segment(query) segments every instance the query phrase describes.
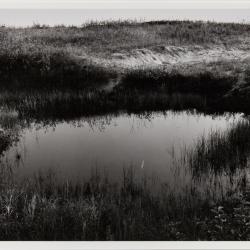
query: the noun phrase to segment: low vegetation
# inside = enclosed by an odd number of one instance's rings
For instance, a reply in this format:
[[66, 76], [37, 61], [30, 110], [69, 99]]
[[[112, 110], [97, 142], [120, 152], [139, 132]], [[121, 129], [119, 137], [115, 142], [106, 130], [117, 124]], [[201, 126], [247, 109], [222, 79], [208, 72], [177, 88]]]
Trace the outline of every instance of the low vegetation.
[[46, 45], [51, 45], [63, 48], [69, 46], [73, 49], [79, 48], [84, 52], [91, 54], [98, 54], [101, 56], [110, 56], [112, 53], [132, 50], [136, 48], [149, 48], [160, 49], [160, 45], [172, 45], [176, 46], [183, 45], [204, 45], [225, 44], [229, 46], [234, 45], [241, 44], [243, 36], [249, 36], [250, 26], [247, 24], [226, 23], [182, 21], [142, 22], [144, 23], [129, 21], [111, 22], [105, 21], [103, 22], [92, 22], [82, 25], [82, 27], [68, 26], [60, 26], [50, 27], [37, 24], [32, 27], [22, 29], [2, 28], [2, 32], [6, 33], [15, 39], [20, 39], [24, 42], [30, 41]]
[[207, 95], [215, 95], [228, 92], [233, 86], [237, 79], [233, 76], [225, 76], [217, 75], [213, 73], [208, 71], [182, 73], [173, 70], [169, 72], [163, 69], [157, 68], [147, 68], [143, 69], [139, 68], [127, 72], [122, 80], [122, 84], [126, 86], [124, 87], [135, 89], [163, 90], [170, 94], [178, 92], [181, 93], [195, 93]]
[[[241, 175], [232, 172], [228, 175], [230, 186], [222, 188], [220, 176], [227, 178], [224, 174], [220, 175], [214, 171], [208, 173], [203, 164], [208, 161], [206, 167], [212, 170], [216, 168], [227, 172], [223, 161], [219, 164], [223, 152], [216, 153], [215, 149], [221, 149], [221, 145], [229, 145], [225, 150], [226, 156], [234, 145], [237, 151], [249, 152], [249, 139], [245, 139], [238, 143], [240, 138], [249, 134], [250, 127], [249, 122], [245, 121], [235, 125], [229, 130], [220, 136], [216, 133], [208, 138], [198, 142], [193, 150], [185, 152], [186, 157], [174, 163], [179, 165], [179, 170], [184, 168], [192, 173], [193, 167], [199, 167], [201, 176], [193, 175], [192, 183], [182, 185], [178, 192], [163, 182], [161, 186], [153, 179], [146, 176], [138, 177], [132, 167], [124, 170], [119, 184], [111, 182], [108, 177], [103, 176], [97, 172], [93, 172], [90, 179], [76, 183], [58, 181], [54, 172], [41, 173], [31, 178], [21, 181], [16, 181], [13, 169], [9, 166], [2, 163], [1, 167], [0, 212], [0, 240], [6, 240], [249, 240], [250, 235], [249, 198], [249, 184], [247, 180], [247, 172], [243, 171]], [[231, 154], [230, 161], [238, 159], [239, 154]], [[175, 176], [177, 183], [181, 177], [181, 170]], [[195, 160], [196, 165], [192, 164], [199, 154], [199, 161]], [[216, 137], [216, 141], [210, 139]], [[240, 166], [234, 165], [235, 169]], [[207, 150], [204, 150], [204, 143]], [[198, 152], [207, 152], [202, 154]]]
[[[118, 63], [120, 57], [126, 60], [139, 51], [142, 55], [148, 52], [159, 55], [166, 53], [171, 57], [178, 56], [177, 51], [168, 50], [168, 46], [178, 46], [177, 50], [185, 49], [187, 53], [199, 49], [224, 47], [224, 52], [237, 50], [248, 51], [250, 25], [244, 24], [182, 21], [140, 22], [123, 21], [125, 22], [91, 22], [80, 27], [68, 26], [70, 27], [61, 26], [49, 27], [37, 24], [32, 27], [18, 28], [0, 27], [0, 74], [1, 86], [29, 86], [36, 87], [56, 85], [60, 87], [83, 88], [87, 86], [99, 86], [107, 83], [118, 75], [125, 74], [124, 81], [131, 81], [140, 85], [150, 85], [151, 80], [153, 85], [171, 80], [176, 85], [183, 85], [182, 81], [186, 82], [183, 88], [196, 91], [200, 89], [204, 91], [211, 89], [210, 84], [221, 90], [233, 85], [236, 75], [223, 75], [213, 74], [214, 70], [199, 72], [188, 77], [178, 71], [172, 75], [162, 70], [136, 69], [128, 72]], [[198, 65], [192, 65], [193, 71]], [[201, 65], [205, 63], [200, 60]], [[191, 82], [191, 87], [187, 85]], [[153, 60], [157, 60], [152, 56]]]
[[50, 88], [57, 87], [62, 88], [69, 87], [73, 89], [81, 89], [89, 87], [94, 87], [106, 84], [109, 78], [110, 78], [116, 74], [110, 70], [87, 60], [75, 60], [68, 52], [61, 49], [46, 47], [39, 45], [32, 44], [30, 48], [28, 44], [22, 45], [13, 45], [10, 41], [5, 41], [5, 45], [1, 44], [4, 48], [0, 50], [0, 72], [1, 88], [25, 88], [29, 87], [36, 88]]
[[250, 125], [249, 121], [243, 120], [235, 124], [229, 129], [223, 132], [215, 131], [210, 132], [209, 138], [201, 137], [192, 151], [189, 158], [190, 162], [189, 163], [191, 167], [195, 174], [203, 173], [207, 171], [213, 171], [216, 173], [218, 173], [225, 170], [229, 174], [236, 171], [239, 168], [245, 168], [248, 164], [248, 158], [250, 151]]
[[176, 93], [168, 94], [164, 92], [154, 91], [147, 91], [135, 89], [124, 89], [119, 87], [108, 93], [104, 91], [79, 91], [65, 90], [65, 91], [56, 89], [52, 90], [37, 91], [2, 91], [0, 95], [0, 105], [7, 110], [15, 111], [19, 120], [28, 121], [58, 121], [74, 119], [84, 116], [89, 116], [114, 113], [121, 111], [126, 111], [130, 113], [136, 113], [156, 111], [165, 111], [170, 109], [178, 111], [187, 109], [191, 110], [198, 110], [199, 112], [214, 113], [223, 113], [227, 108], [221, 104], [218, 108], [218, 100], [215, 98], [189, 93]]

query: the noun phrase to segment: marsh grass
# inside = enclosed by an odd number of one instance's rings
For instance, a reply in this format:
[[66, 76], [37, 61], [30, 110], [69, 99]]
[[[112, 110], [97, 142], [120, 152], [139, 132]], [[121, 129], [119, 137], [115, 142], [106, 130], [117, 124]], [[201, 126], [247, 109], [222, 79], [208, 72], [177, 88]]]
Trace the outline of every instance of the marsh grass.
[[119, 112], [138, 113], [157, 111], [165, 111], [170, 109], [174, 111], [179, 111], [184, 110], [195, 111], [208, 114], [222, 114], [227, 111], [242, 112], [242, 111], [249, 112], [249, 109], [241, 109], [244, 107], [229, 107], [221, 99], [214, 96], [207, 96], [190, 93], [166, 93], [166, 91], [147, 91], [139, 89], [125, 89], [121, 86], [119, 86], [110, 92], [94, 90], [88, 91], [77, 91], [70, 89], [59, 89], [27, 90], [22, 90], [12, 91], [4, 90], [0, 92], [0, 105], [7, 110], [9, 110], [17, 115], [19, 120], [23, 123], [33, 120], [39, 122], [60, 121], [80, 118], [86, 116], [102, 115]]
[[[38, 173], [26, 179], [19, 180], [15, 178], [15, 170], [1, 161], [0, 196], [0, 240], [7, 240], [249, 240], [249, 213], [247, 193], [249, 189], [247, 165], [246, 160], [243, 165], [240, 156], [247, 157], [249, 152], [249, 122], [245, 121], [234, 125], [224, 133], [215, 132], [206, 138], [202, 138], [190, 149], [184, 150], [182, 158], [173, 161], [175, 171], [173, 178], [178, 186], [173, 186], [146, 175], [138, 175], [133, 167], [124, 168], [119, 182], [111, 181], [108, 177], [95, 170], [90, 178], [73, 183], [69, 180], [59, 181], [56, 174], [51, 171]], [[187, 173], [192, 174], [190, 180], [186, 184], [183, 180], [187, 178]], [[228, 172], [227, 166], [236, 168]], [[200, 175], [195, 175], [198, 170]]]
[[[97, 175], [92, 176], [90, 180], [75, 185], [68, 181], [61, 184], [56, 183], [54, 174], [38, 175], [34, 178], [18, 184], [12, 181], [4, 182], [0, 192], [1, 205], [0, 215], [1, 213], [0, 236], [1, 240], [179, 240], [218, 239], [237, 239], [237, 230], [242, 230], [243, 226], [234, 226], [236, 235], [232, 234], [223, 235], [223, 231], [217, 229], [211, 220], [215, 220], [214, 215], [209, 209], [217, 210], [218, 204], [223, 204], [222, 200], [217, 203], [211, 203], [210, 196], [205, 197], [192, 185], [183, 189], [183, 194], [177, 194], [163, 187], [159, 194], [153, 194], [147, 181], [136, 183], [132, 169], [124, 170], [120, 185], [115, 185], [105, 178]], [[226, 197], [228, 202], [239, 204], [237, 196]]]
[[12, 92], [4, 90], [0, 94], [0, 105], [7, 110], [11, 110], [17, 113], [19, 120], [31, 120], [44, 121], [49, 120], [54, 121], [76, 119], [83, 116], [91, 116], [101, 114], [118, 113], [116, 112], [125, 111], [133, 113], [137, 113], [155, 111], [164, 111], [168, 109], [179, 110], [189, 109], [192, 110], [197, 109], [201, 111], [206, 111], [209, 105], [208, 104], [209, 100], [205, 97], [193, 94], [185, 94], [185, 95], [178, 93], [171, 94], [155, 92], [153, 91], [145, 93], [138, 90], [125, 90], [121, 88], [118, 88], [109, 93], [102, 91], [73, 91], [69, 89], [64, 91], [59, 89], [38, 91], [20, 91]]
[[140, 89], [163, 90], [170, 94], [178, 92], [183, 93], [196, 93], [209, 95], [216, 95], [228, 92], [232, 87], [236, 81], [236, 78], [233, 76], [220, 76], [208, 71], [189, 73], [181, 73], [174, 70], [168, 72], [162, 68], [141, 68], [137, 69], [130, 70], [126, 73], [121, 81], [124, 86], [128, 88]]
[[[16, 28], [0, 27], [0, 73], [1, 85], [12, 86], [28, 86], [39, 87], [47, 85], [65, 86], [75, 88], [105, 84], [120, 71], [109, 66], [103, 65], [99, 59], [106, 59], [111, 57], [113, 53], [125, 53], [136, 49], [147, 48], [153, 51], [158, 51], [168, 45], [181, 46], [189, 45], [216, 46], [241, 46], [244, 39], [249, 35], [250, 29], [248, 24], [228, 24], [207, 22], [175, 21], [147, 22], [128, 21], [112, 22], [101, 22], [99, 23], [91, 22], [80, 27], [68, 26], [61, 26], [49, 27], [44, 25], [36, 24], [32, 27], [22, 28]], [[197, 81], [197, 77], [203, 81], [210, 80], [211, 76], [203, 75], [205, 76], [194, 76], [192, 80]], [[183, 81], [182, 76], [175, 76], [176, 81]], [[130, 72], [128, 77], [136, 78]], [[146, 75], [144, 71], [144, 79]], [[223, 79], [219, 79], [216, 83]], [[92, 60], [94, 58], [99, 60]]]
[[0, 156], [13, 145], [14, 142], [18, 140], [18, 136], [19, 136], [18, 132], [15, 128], [17, 124], [17, 122], [15, 114], [12, 116], [13, 113], [9, 112], [9, 110], [7, 111], [2, 108], [0, 110]]
[[246, 168], [249, 164], [248, 162], [250, 150], [250, 124], [249, 120], [241, 120], [234, 124], [224, 132], [218, 131], [212, 131], [207, 138], [203, 136], [200, 138], [193, 148], [188, 158], [190, 167], [194, 171], [194, 175], [198, 175], [207, 171], [212, 171], [216, 173], [220, 173], [224, 171], [228, 174], [235, 172], [239, 168]]

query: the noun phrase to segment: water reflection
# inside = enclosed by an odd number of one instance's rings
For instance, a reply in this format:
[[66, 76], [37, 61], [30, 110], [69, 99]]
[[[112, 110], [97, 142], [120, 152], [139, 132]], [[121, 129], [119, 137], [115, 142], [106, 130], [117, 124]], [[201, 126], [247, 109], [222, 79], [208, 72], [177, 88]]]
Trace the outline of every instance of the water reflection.
[[[212, 130], [225, 131], [233, 123], [244, 118], [239, 114], [234, 115], [226, 114], [222, 116], [212, 116], [185, 111], [179, 112], [168, 111], [166, 112], [157, 112], [137, 115], [135, 114], [119, 113], [115, 115], [110, 115], [90, 117], [83, 117], [76, 120], [47, 123], [28, 122], [19, 118], [17, 113], [12, 112], [0, 119], [0, 127], [17, 132], [19, 140], [14, 143], [9, 149], [5, 151], [1, 161], [12, 166], [16, 166], [16, 173], [19, 178], [32, 176], [38, 172], [52, 169], [61, 180], [68, 179], [74, 181], [90, 178], [93, 168], [108, 175], [111, 180], [119, 181], [124, 168], [133, 167], [137, 176], [155, 176], [172, 188], [179, 189], [183, 185], [193, 182], [192, 171], [179, 162], [184, 158], [183, 149], [192, 147], [200, 136], [207, 137]], [[228, 178], [221, 175], [221, 183], [228, 184]], [[207, 177], [203, 184], [214, 176], [211, 172]], [[234, 178], [239, 178], [239, 172]]]

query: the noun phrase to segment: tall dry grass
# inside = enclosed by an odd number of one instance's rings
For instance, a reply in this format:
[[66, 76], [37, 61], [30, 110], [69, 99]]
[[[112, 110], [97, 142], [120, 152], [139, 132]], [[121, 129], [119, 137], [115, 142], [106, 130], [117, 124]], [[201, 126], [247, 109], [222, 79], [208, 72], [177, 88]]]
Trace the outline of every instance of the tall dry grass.
[[248, 38], [250, 29], [248, 24], [229, 24], [206, 22], [176, 21], [147, 22], [141, 23], [128, 21], [121, 22], [103, 22], [97, 23], [91, 22], [80, 27], [68, 26], [70, 27], [60, 26], [50, 27], [37, 24], [32, 27], [26, 28], [16, 28], [0, 27], [0, 70], [1, 84], [11, 79], [16, 83], [18, 79], [20, 85], [24, 80], [29, 81], [29, 84], [36, 86], [40, 79], [44, 82], [52, 81], [58, 85], [70, 85], [85, 86], [87, 82], [96, 83], [106, 82], [111, 78], [115, 76], [114, 69], [95, 60], [92, 58], [109, 58], [113, 52], [127, 52], [139, 48], [147, 48], [158, 51], [167, 45], [176, 45], [181, 46], [186, 45], [221, 46], [238, 47], [243, 46], [246, 38]]
[[[138, 177], [132, 167], [124, 169], [119, 183], [112, 182], [107, 176], [102, 175], [97, 171], [93, 171], [90, 179], [73, 183], [69, 181], [61, 182], [53, 172], [38, 173], [33, 177], [21, 181], [15, 179], [15, 171], [7, 164], [1, 163], [0, 182], [0, 240], [7, 240], [249, 240], [249, 209], [247, 209], [248, 199], [244, 194], [248, 191], [249, 185], [247, 172], [242, 164], [234, 164], [234, 171], [227, 172], [227, 166], [232, 167], [230, 162], [238, 162], [240, 153], [247, 157], [250, 145], [248, 136], [250, 129], [249, 122], [245, 121], [235, 125], [231, 129], [220, 135], [216, 132], [206, 139], [201, 138], [191, 151], [184, 151], [181, 159], [173, 162], [175, 170], [173, 177], [177, 185], [172, 187], [148, 176]], [[194, 175], [187, 184], [180, 181], [185, 177], [186, 170]], [[200, 171], [198, 177], [194, 171], [194, 167]], [[232, 150], [239, 152], [232, 155]], [[227, 179], [228, 185], [224, 186]]]

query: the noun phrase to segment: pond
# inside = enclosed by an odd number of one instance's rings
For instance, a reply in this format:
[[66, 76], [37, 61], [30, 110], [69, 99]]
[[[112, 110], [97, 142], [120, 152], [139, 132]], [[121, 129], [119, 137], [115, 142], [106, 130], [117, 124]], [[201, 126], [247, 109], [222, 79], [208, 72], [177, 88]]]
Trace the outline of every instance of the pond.
[[68, 180], [75, 182], [88, 179], [95, 170], [106, 175], [111, 179], [119, 182], [124, 168], [132, 167], [137, 176], [149, 176], [157, 178], [173, 187], [182, 177], [182, 183], [190, 181], [192, 177], [190, 173], [184, 172], [176, 179], [176, 162], [181, 156], [184, 150], [192, 147], [201, 136], [206, 136], [213, 131], [224, 131], [237, 121], [244, 119], [242, 114], [207, 115], [188, 111], [168, 112], [154, 112], [146, 114], [134, 114], [120, 113], [116, 114], [81, 118], [69, 121], [63, 121], [43, 124], [34, 122], [20, 125], [17, 113], [5, 113], [6, 118], [1, 120], [2, 125], [18, 132], [18, 140], [2, 155], [2, 162], [14, 166], [17, 174], [20, 178], [31, 176], [39, 172], [53, 171], [59, 180]]

